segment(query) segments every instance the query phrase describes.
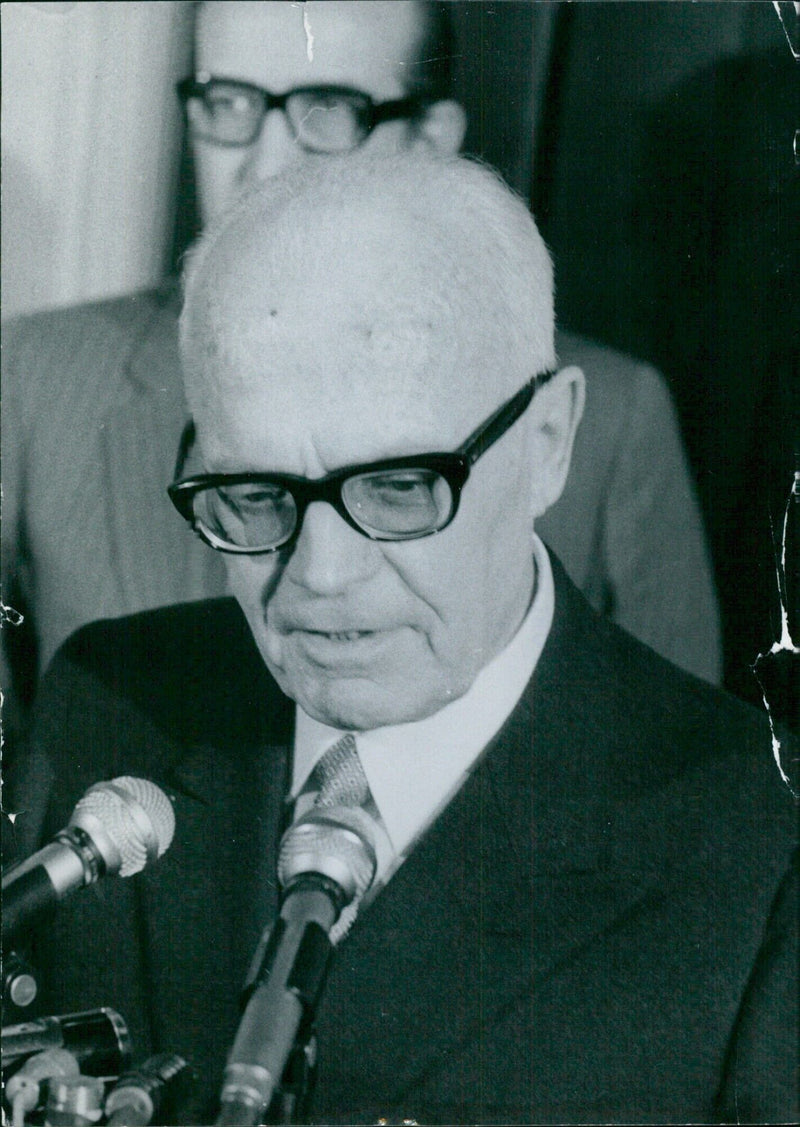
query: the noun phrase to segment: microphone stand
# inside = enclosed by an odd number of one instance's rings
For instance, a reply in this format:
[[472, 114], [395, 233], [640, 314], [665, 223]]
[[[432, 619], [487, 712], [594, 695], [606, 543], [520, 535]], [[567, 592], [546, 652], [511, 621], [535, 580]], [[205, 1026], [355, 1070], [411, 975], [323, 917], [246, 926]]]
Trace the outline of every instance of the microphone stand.
[[279, 1123], [289, 1125], [307, 1122], [307, 1110], [316, 1082], [317, 1042], [313, 1028], [309, 1027], [307, 1033], [299, 1032], [295, 1046], [287, 1064], [279, 1091], [280, 1102]]
[[338, 888], [322, 874], [308, 873], [295, 882], [274, 928], [266, 935], [256, 955], [258, 965], [226, 1071], [217, 1127], [258, 1127], [279, 1088], [285, 1122], [292, 1123], [309, 1093], [309, 1083], [316, 1057], [313, 1029], [314, 1014], [326, 980], [333, 948], [328, 933], [338, 915]]
[[221, 1108], [216, 1127], [258, 1127], [286, 1079], [285, 1110], [293, 1116], [304, 1099], [315, 1055], [310, 1039], [316, 1008], [326, 980], [336, 934], [333, 925], [342, 925], [342, 909], [355, 906], [374, 880], [377, 865], [374, 839], [375, 821], [359, 806], [333, 806], [312, 810], [289, 829], [282, 839], [278, 862], [278, 878], [283, 891], [280, 914], [274, 928], [264, 936], [253, 961], [244, 1011], [228, 1060], [220, 1100]]

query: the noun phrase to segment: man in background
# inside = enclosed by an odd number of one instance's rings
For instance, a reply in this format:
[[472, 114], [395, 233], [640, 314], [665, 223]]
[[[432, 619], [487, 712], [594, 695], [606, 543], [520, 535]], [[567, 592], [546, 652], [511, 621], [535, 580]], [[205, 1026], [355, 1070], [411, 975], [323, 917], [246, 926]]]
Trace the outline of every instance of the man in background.
[[[173, 287], [124, 299], [26, 319], [6, 330], [4, 342], [4, 601], [26, 614], [24, 627], [3, 631], [12, 660], [15, 701], [30, 697], [37, 675], [69, 632], [87, 621], [223, 592], [223, 570], [173, 521], [165, 495], [175, 441], [185, 418], [176, 330], [179, 300]], [[249, 187], [291, 165], [329, 161], [331, 154], [354, 150], [456, 153], [466, 130], [463, 111], [453, 98], [450, 65], [453, 49], [446, 6], [417, 2], [292, 4], [209, 1], [197, 7], [195, 75], [180, 86], [191, 133], [202, 218], [210, 221]], [[588, 374], [587, 408], [565, 494], [542, 522], [541, 531], [593, 605], [679, 665], [712, 681], [720, 676], [717, 612], [701, 523], [672, 409], [661, 379], [650, 369], [578, 338], [561, 335], [556, 342], [561, 362], [579, 364]], [[500, 356], [482, 378], [496, 383], [506, 358]]]

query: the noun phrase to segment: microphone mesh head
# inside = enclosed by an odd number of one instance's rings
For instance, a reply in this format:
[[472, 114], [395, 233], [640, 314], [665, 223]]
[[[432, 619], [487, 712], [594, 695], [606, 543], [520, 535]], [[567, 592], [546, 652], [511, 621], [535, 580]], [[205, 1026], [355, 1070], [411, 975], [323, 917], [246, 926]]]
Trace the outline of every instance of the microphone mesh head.
[[171, 803], [162, 790], [151, 781], [127, 776], [122, 776], [108, 782], [99, 783], [89, 789], [76, 806], [70, 823], [80, 825], [83, 814], [96, 818], [121, 856], [119, 875], [124, 877], [140, 872], [149, 861], [160, 857], [171, 844], [175, 828], [175, 819]]
[[360, 899], [372, 884], [376, 869], [373, 820], [362, 809], [351, 807], [331, 807], [312, 810], [287, 830], [281, 842], [278, 864], [278, 879], [283, 888], [298, 876], [314, 872], [322, 874], [335, 881], [340, 888], [345, 903]]

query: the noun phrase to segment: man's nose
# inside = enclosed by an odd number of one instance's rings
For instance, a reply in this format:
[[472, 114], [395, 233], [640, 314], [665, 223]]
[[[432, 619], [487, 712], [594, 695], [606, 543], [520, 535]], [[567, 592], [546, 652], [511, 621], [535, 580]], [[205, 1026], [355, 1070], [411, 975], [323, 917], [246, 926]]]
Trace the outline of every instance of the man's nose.
[[301, 530], [286, 568], [286, 574], [295, 583], [316, 594], [330, 596], [344, 593], [355, 584], [361, 583], [371, 577], [380, 565], [382, 554], [379, 546], [350, 527], [329, 503], [318, 501], [310, 504], [306, 510]]
[[283, 110], [273, 109], [266, 113], [259, 135], [250, 147], [246, 158], [240, 167], [239, 175], [244, 187], [255, 184], [278, 174], [297, 160], [303, 151], [297, 144]]

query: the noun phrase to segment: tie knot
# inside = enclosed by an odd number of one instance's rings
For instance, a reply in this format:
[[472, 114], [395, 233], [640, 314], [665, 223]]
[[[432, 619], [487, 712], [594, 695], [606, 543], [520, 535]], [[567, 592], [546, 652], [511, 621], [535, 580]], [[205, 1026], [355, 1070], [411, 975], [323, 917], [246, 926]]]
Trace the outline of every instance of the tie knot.
[[369, 795], [369, 788], [366, 776], [358, 756], [355, 737], [352, 733], [347, 733], [325, 752], [316, 765], [310, 778], [310, 789], [318, 792], [314, 802], [314, 807], [348, 806], [353, 807], [363, 806]]

